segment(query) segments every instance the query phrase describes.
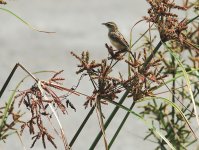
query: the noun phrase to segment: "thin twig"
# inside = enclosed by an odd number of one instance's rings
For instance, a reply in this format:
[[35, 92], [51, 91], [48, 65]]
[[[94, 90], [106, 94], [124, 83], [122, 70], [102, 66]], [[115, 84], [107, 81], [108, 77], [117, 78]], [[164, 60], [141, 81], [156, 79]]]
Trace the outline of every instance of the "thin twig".
[[100, 126], [104, 141], [105, 149], [108, 150], [108, 146], [106, 138], [105, 130], [104, 126], [103, 117], [101, 106], [100, 102], [100, 98], [97, 98], [96, 105], [96, 110], [98, 119], [99, 125]]
[[[54, 115], [57, 121], [60, 128], [61, 134], [62, 139], [64, 144], [65, 150], [69, 150], [71, 148], [69, 146], [64, 132], [63, 129], [62, 125], [58, 116], [52, 105], [52, 104], [49, 103], [50, 108]], [[39, 80], [38, 82], [38, 86], [41, 92], [44, 97], [44, 99], [48, 100], [48, 99], [45, 93], [44, 92], [44, 91], [41, 84], [42, 84]]]
[[[116, 114], [119, 109], [119, 106], [116, 106], [108, 118], [104, 125], [105, 130], [106, 129]], [[102, 132], [100, 131], [92, 144], [89, 149], [89, 150], [93, 150], [97, 144], [102, 135]], [[128, 95], [129, 93], [128, 89], [123, 95], [120, 100], [119, 103], [120, 104], [122, 104]]]

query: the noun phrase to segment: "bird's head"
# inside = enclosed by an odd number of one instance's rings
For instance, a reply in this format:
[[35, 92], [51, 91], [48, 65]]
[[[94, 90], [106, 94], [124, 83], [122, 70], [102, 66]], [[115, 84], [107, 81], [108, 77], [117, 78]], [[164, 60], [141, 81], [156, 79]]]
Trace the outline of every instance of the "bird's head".
[[110, 31], [114, 31], [118, 30], [118, 29], [117, 25], [113, 22], [108, 22], [106, 23], [102, 23], [102, 25], [105, 25], [109, 30]]

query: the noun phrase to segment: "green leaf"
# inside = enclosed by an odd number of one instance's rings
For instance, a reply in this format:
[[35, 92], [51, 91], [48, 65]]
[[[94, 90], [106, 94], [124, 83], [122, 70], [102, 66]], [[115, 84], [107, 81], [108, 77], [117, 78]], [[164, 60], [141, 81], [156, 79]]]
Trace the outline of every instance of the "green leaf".
[[159, 99], [164, 101], [169, 104], [173, 107], [179, 112], [181, 116], [184, 120], [190, 129], [196, 139], [197, 139], [197, 137], [190, 125], [189, 121], [187, 120], [184, 114], [178, 106], [174, 103], [168, 99], [161, 97], [145, 97], [141, 99], [136, 101], [136, 103], [137, 103], [149, 100]]
[[182, 71], [185, 78], [185, 80], [187, 84], [188, 89], [190, 94], [193, 105], [194, 111], [195, 117], [196, 115], [196, 120], [199, 127], [199, 121], [198, 114], [196, 106], [195, 101], [192, 90], [190, 81], [189, 76], [180, 60], [179, 56], [177, 56], [177, 54], [172, 51], [165, 43], [163, 43], [164, 45], [169, 51], [177, 61]]
[[34, 27], [20, 17], [11, 11], [7, 9], [0, 7], [0, 9], [12, 15], [18, 19], [23, 23], [26, 25], [31, 29], [39, 32], [48, 33], [54, 33], [56, 32], [52, 32], [40, 30]]
[[152, 130], [156, 136], [157, 136], [164, 140], [172, 150], [176, 150], [166, 137], [152, 125], [148, 122], [141, 116], [128, 108], [122, 105], [121, 105], [114, 101], [106, 100], [109, 102], [127, 111], [137, 117], [137, 118], [142, 120], [148, 128]]

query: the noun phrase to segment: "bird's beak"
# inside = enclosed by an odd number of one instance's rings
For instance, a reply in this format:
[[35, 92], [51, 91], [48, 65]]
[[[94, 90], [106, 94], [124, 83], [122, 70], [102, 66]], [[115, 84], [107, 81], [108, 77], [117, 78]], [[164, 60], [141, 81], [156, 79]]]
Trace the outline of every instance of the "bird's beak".
[[106, 26], [108, 24], [105, 23], [103, 23], [101, 24]]

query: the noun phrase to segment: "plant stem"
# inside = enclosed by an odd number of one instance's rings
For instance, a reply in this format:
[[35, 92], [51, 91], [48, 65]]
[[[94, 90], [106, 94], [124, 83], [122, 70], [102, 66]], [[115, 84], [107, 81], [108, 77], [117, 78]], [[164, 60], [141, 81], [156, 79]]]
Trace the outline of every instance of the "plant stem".
[[16, 70], [18, 66], [18, 63], [17, 63], [12, 70], [7, 79], [2, 88], [0, 92], [0, 99], [3, 94], [8, 85]]
[[[105, 123], [104, 125], [105, 131], [106, 129], [112, 120], [119, 109], [119, 106], [116, 106]], [[89, 149], [89, 150], [93, 150], [99, 141], [99, 139], [100, 139], [102, 135], [102, 131], [100, 131], [94, 141]], [[119, 102], [119, 104], [122, 104], [128, 95], [129, 93], [129, 91], [127, 90], [122, 97]]]
[[162, 45], [162, 41], [159, 41], [159, 42], [155, 48], [152, 52], [151, 54], [146, 60], [143, 65], [142, 71], [143, 70], [144, 71], [149, 63], [155, 55], [161, 46]]
[[95, 109], [95, 104], [90, 110], [86, 117], [78, 129], [71, 141], [69, 145], [71, 147], [72, 147], [77, 138], [81, 132], [88, 120], [92, 114]]
[[100, 99], [101, 100], [98, 96], [96, 103], [96, 108], [98, 109], [96, 109], [99, 125], [102, 132], [103, 138], [104, 140], [105, 150], [108, 150], [108, 146], [107, 142], [106, 137], [104, 126], [103, 115], [100, 103]]
[[198, 18], [199, 18], [199, 15], [196, 16], [188, 21], [187, 24], [191, 23], [192, 22]]
[[[128, 117], [130, 113], [129, 111], [127, 114], [126, 112], [126, 114], [119, 126], [117, 130], [111, 140], [108, 146], [109, 150], [110, 149], [117, 136], [122, 128]], [[135, 103], [134, 101], [129, 109], [132, 110], [135, 104]]]
[[[171, 67], [172, 71], [172, 75], [174, 79], [175, 77], [176, 72], [175, 67], [175, 59], [172, 55], [171, 57], [172, 61], [172, 69]], [[175, 103], [175, 84], [176, 80], [173, 80], [172, 85], [172, 102]], [[175, 116], [175, 110], [173, 106], [172, 108], [172, 117], [171, 121], [174, 126], [175, 124], [174, 125], [175, 122], [175, 118], [174, 120]]]

